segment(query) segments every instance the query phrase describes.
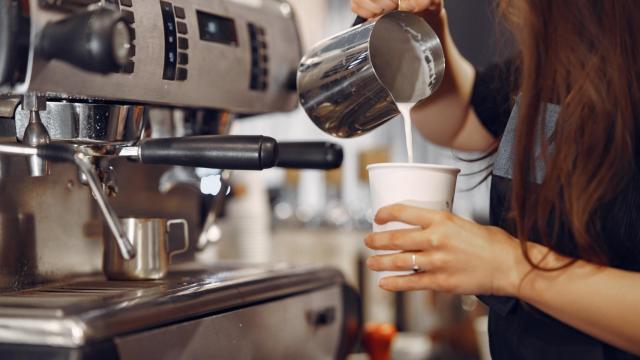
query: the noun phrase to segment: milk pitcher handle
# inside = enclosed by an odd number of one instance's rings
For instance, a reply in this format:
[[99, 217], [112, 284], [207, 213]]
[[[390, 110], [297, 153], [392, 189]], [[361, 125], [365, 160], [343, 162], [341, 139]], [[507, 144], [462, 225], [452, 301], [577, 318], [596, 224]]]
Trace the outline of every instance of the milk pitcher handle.
[[366, 22], [368, 20], [363, 17], [359, 16], [357, 16], [352, 26], [353, 27], [360, 25]]
[[172, 225], [177, 224], [181, 224], [183, 225], [184, 237], [184, 247], [180, 249], [173, 251], [169, 254], [170, 259], [175, 255], [177, 255], [183, 253], [187, 251], [189, 247], [189, 233], [188, 222], [184, 219], [173, 219], [168, 221], [167, 222], [167, 230], [165, 231], [169, 232]]

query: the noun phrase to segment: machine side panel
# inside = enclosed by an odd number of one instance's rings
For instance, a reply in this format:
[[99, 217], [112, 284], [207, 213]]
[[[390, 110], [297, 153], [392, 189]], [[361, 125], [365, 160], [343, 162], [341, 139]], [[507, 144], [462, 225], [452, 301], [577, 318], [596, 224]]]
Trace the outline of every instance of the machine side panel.
[[[161, 359], [286, 359], [333, 359], [339, 347], [343, 317], [341, 288], [337, 286], [214, 316], [127, 336], [114, 338], [121, 360], [146, 358]], [[323, 311], [333, 311], [334, 317], [325, 323], [316, 324], [313, 315]]]

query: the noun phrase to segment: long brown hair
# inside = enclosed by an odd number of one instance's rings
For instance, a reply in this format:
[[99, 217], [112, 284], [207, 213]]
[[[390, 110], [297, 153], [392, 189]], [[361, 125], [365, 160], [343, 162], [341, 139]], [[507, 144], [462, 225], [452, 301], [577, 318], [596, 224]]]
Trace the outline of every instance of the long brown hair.
[[[629, 182], [635, 170], [634, 154], [637, 144], [637, 122], [640, 118], [640, 0], [500, 0], [499, 6], [512, 28], [521, 50], [521, 107], [516, 134], [512, 202], [512, 212], [520, 240], [538, 236], [543, 243], [553, 249], [564, 246], [568, 240], [577, 257], [600, 264], [608, 264], [608, 255], [599, 215], [603, 205], [613, 200]], [[544, 115], [547, 103], [559, 104], [561, 109], [555, 129], [549, 140], [544, 134]], [[535, 184], [536, 157], [544, 164], [544, 181], [540, 184]], [[533, 264], [523, 244], [524, 256]], [[566, 224], [567, 229], [561, 230], [560, 224]], [[541, 145], [536, 145], [537, 139], [542, 139]]]

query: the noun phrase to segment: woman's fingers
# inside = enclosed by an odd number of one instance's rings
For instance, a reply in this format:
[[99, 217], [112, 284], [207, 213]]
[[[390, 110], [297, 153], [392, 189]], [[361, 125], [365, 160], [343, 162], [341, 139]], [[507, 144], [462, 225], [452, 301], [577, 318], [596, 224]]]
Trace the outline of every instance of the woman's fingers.
[[360, 7], [362, 7], [371, 13], [375, 16], [383, 13], [384, 12], [384, 8], [376, 1], [372, 0], [359, 0], [358, 2]]
[[371, 18], [396, 9], [409, 12], [420, 13], [429, 10], [434, 10], [436, 11], [442, 9], [443, 4], [443, 0], [351, 0], [352, 10], [359, 15], [366, 18]]
[[379, 4], [383, 9], [386, 12], [392, 11], [398, 9], [398, 0], [377, 0]]
[[399, 10], [402, 11], [413, 12], [416, 6], [414, 0], [399, 0]]
[[447, 220], [452, 216], [449, 212], [434, 210], [399, 204], [393, 205], [381, 208], [377, 213], [375, 218], [375, 222], [380, 225], [395, 221], [402, 222], [410, 225], [419, 226], [423, 228], [428, 228], [434, 223]]
[[442, 0], [399, 0], [399, 10], [404, 11], [419, 13], [428, 10], [436, 10], [441, 9], [443, 4]]
[[404, 291], [427, 290], [444, 290], [438, 287], [439, 279], [439, 275], [428, 272], [424, 272], [415, 274], [400, 276], [393, 276], [382, 278], [379, 282], [380, 287], [388, 291]]
[[411, 252], [405, 252], [396, 254], [378, 255], [372, 256], [368, 258], [366, 264], [368, 268], [374, 271], [411, 271], [413, 268], [413, 255], [416, 255], [416, 264], [422, 269], [424, 268], [419, 263], [419, 253]]
[[359, 0], [357, 1], [353, 0], [352, 3], [351, 8], [354, 13], [366, 19], [373, 18], [376, 14], [359, 5]]
[[449, 293], [471, 294], [474, 292], [466, 291], [459, 285], [459, 281], [455, 281], [452, 277], [442, 273], [427, 271], [409, 275], [401, 276], [393, 276], [382, 278], [379, 282], [379, 286], [385, 290], [390, 291], [405, 291], [430, 290]]
[[367, 267], [374, 271], [411, 271], [414, 267], [413, 258], [415, 254], [415, 264], [420, 270], [427, 271], [437, 270], [444, 266], [444, 262], [438, 258], [439, 254], [422, 252], [403, 252], [401, 253], [370, 256], [367, 261]]
[[398, 0], [351, 0], [352, 11], [361, 16], [368, 19], [382, 14], [386, 12], [394, 10], [398, 8]]
[[392, 250], [413, 251], [424, 250], [428, 247], [424, 240], [425, 236], [422, 229], [406, 229], [400, 230], [374, 233], [370, 233], [365, 239], [365, 245], [374, 250]]

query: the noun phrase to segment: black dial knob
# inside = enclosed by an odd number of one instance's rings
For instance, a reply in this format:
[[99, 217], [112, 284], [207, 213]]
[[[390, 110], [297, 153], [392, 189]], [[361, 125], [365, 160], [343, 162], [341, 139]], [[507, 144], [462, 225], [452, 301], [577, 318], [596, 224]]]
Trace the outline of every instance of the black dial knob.
[[131, 43], [131, 28], [124, 18], [119, 12], [102, 8], [72, 15], [60, 21], [48, 24], [44, 27], [39, 44], [40, 56], [49, 59], [58, 59], [88, 71], [106, 74], [118, 72], [128, 62]]

